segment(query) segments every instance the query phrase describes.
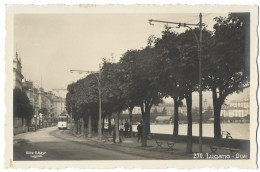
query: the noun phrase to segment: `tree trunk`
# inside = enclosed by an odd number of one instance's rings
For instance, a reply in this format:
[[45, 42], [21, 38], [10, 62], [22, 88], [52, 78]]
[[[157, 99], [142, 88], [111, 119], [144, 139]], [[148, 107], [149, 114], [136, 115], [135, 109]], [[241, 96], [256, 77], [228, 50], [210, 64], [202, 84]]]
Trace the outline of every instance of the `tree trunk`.
[[79, 118], [78, 123], [78, 129], [80, 135], [81, 133], [81, 118]]
[[217, 97], [216, 89], [213, 89], [212, 92], [213, 100], [214, 116], [214, 137], [215, 139], [219, 139], [223, 136], [221, 136], [221, 130], [220, 119], [221, 105], [224, 103], [219, 101], [221, 100], [218, 98]]
[[143, 127], [142, 140], [142, 147], [147, 147], [147, 135], [149, 131], [150, 126], [148, 127], [147, 125], [151, 124], [149, 122], [150, 116], [149, 118], [150, 113], [150, 109], [149, 104], [145, 104], [145, 108], [144, 109], [142, 105], [141, 109], [142, 108]]
[[102, 119], [102, 135], [104, 133], [104, 129], [105, 121], [104, 122], [105, 118], [104, 116]]
[[92, 126], [91, 123], [92, 125], [91, 115], [88, 115], [88, 136], [89, 138], [92, 137]]
[[178, 97], [175, 97], [173, 98], [174, 102], [174, 125], [173, 132], [173, 136], [178, 136], [179, 127], [179, 123], [178, 108], [179, 106], [178, 101]]
[[81, 121], [81, 134], [84, 135], [85, 135], [84, 128], [84, 120], [82, 116]]
[[147, 114], [147, 126], [146, 124], [147, 129], [146, 131], [148, 135], [149, 134], [151, 133], [150, 128], [150, 109]]
[[78, 126], [78, 119], [76, 119], [75, 123], [76, 121], [76, 134], [78, 134], [79, 133], [78, 128], [79, 124]]
[[73, 131], [74, 135], [76, 133], [77, 135], [77, 129], [76, 125], [77, 127], [77, 122], [76, 117], [74, 121]]
[[142, 116], [143, 120], [143, 126], [142, 141], [142, 147], [147, 147], [147, 126], [146, 128], [147, 122], [147, 114], [146, 113]]
[[131, 106], [129, 109], [129, 116], [130, 122], [129, 120], [130, 126], [130, 133], [132, 133], [132, 122], [133, 124], [132, 115], [133, 108]]
[[118, 143], [120, 142], [119, 133], [119, 113], [117, 113], [115, 121], [115, 135], [116, 137], [115, 142]]
[[93, 128], [92, 132], [93, 130], [96, 134], [98, 131], [98, 119], [96, 118], [92, 118], [92, 130]]
[[186, 152], [188, 153], [192, 153], [192, 93], [189, 93], [185, 96], [187, 108], [187, 119], [188, 123], [187, 134], [187, 143]]
[[24, 117], [22, 117], [22, 131], [25, 132], [26, 132], [25, 127]]
[[109, 115], [108, 118], [108, 126], [109, 134], [111, 135], [112, 130], [111, 125], [111, 115]]

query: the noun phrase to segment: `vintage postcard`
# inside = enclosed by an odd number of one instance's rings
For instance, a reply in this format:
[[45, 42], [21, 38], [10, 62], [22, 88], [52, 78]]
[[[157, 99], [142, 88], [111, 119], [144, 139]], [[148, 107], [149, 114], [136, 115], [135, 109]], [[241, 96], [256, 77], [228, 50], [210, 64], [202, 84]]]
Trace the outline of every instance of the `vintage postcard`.
[[224, 5], [88, 5], [6, 5], [6, 50], [5, 55], [6, 77], [5, 107], [6, 105], [5, 124], [5, 166], [12, 168], [179, 168], [257, 168], [257, 142], [256, 138], [258, 121], [257, 90], [258, 83], [257, 58], [258, 37], [257, 32], [258, 6]]

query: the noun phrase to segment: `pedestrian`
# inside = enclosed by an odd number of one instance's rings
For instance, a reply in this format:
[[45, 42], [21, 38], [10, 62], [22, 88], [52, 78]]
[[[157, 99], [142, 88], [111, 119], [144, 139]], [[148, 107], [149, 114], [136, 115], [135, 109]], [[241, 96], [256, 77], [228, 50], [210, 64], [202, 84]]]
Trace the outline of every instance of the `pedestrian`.
[[124, 131], [124, 125], [122, 119], [121, 122], [119, 126], [119, 136], [120, 144], [122, 142], [122, 138], [124, 134], [123, 135]]
[[126, 121], [124, 125], [125, 131], [125, 137], [129, 137], [128, 133], [129, 127], [129, 123], [127, 119], [126, 120]]
[[141, 120], [137, 127], [138, 134], [137, 132], [138, 140], [139, 143], [140, 138], [142, 143], [142, 139], [143, 127], [142, 121]]

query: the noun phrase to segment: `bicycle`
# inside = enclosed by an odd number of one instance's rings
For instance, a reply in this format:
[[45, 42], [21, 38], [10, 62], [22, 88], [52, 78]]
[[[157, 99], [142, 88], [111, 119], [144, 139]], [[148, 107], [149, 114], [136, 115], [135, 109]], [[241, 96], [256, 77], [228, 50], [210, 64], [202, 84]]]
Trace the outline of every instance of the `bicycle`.
[[231, 133], [227, 131], [222, 131], [222, 137], [225, 136], [226, 136], [225, 139], [232, 139]]

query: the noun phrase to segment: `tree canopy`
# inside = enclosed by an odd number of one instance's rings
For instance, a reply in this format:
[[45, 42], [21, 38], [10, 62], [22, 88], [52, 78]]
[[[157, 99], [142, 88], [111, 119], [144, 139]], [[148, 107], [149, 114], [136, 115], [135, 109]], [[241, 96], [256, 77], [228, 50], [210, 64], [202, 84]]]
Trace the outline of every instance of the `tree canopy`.
[[[152, 35], [148, 39], [146, 47], [134, 50], [127, 50], [120, 59], [119, 62], [115, 63], [104, 60], [101, 71], [102, 105], [102, 113], [104, 117], [113, 113], [119, 113], [126, 109], [133, 109], [134, 106], [140, 106], [144, 125], [142, 146], [147, 146], [146, 136], [150, 131], [150, 111], [152, 106], [162, 102], [163, 97], [172, 97], [174, 102], [174, 129], [173, 134], [178, 137], [178, 108], [183, 104], [183, 100], [186, 100], [188, 128], [188, 137], [187, 152], [192, 152], [192, 122], [198, 120], [197, 110], [192, 112], [192, 93], [198, 91], [199, 70], [198, 66], [199, 62], [198, 55], [198, 39], [200, 31], [198, 28], [188, 29], [181, 33], [173, 32], [170, 27], [166, 26], [162, 33], [162, 37], [156, 38]], [[215, 17], [214, 32], [208, 31], [206, 27], [202, 29], [202, 89], [212, 91], [214, 108], [214, 136], [219, 139], [221, 133], [220, 122], [220, 111], [223, 103], [227, 96], [235, 92], [240, 93], [244, 88], [249, 87], [250, 80], [248, 60], [250, 59], [249, 48], [249, 35], [248, 31], [249, 23], [249, 17], [246, 15], [231, 14], [227, 17]], [[98, 73], [94, 73], [68, 86], [68, 93], [66, 98], [67, 110], [75, 109], [75, 118], [83, 115], [92, 110], [91, 114], [96, 114], [98, 107]], [[211, 114], [207, 112], [207, 118], [211, 118]], [[192, 113], [195, 113], [195, 119], [192, 118]]]
[[21, 90], [17, 88], [16, 87], [13, 91], [13, 116], [16, 117], [25, 118], [27, 122], [27, 124], [29, 124], [31, 119], [33, 116], [33, 108], [28, 97], [27, 97], [26, 93]]
[[247, 22], [250, 20], [245, 20], [245, 17], [233, 15], [226, 18], [222, 17], [215, 17], [216, 24], [214, 26], [214, 40], [213, 45], [209, 52], [207, 56], [208, 60], [207, 77], [205, 77], [205, 82], [210, 90], [212, 91], [213, 98], [214, 116], [214, 138], [221, 138], [220, 115], [221, 107], [225, 100], [227, 96], [235, 92], [239, 93], [245, 88], [249, 87], [249, 69], [247, 65], [247, 61], [251, 58], [248, 54], [249, 50], [246, 45], [246, 34], [250, 31], [246, 29]]

